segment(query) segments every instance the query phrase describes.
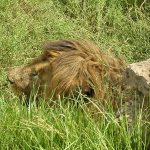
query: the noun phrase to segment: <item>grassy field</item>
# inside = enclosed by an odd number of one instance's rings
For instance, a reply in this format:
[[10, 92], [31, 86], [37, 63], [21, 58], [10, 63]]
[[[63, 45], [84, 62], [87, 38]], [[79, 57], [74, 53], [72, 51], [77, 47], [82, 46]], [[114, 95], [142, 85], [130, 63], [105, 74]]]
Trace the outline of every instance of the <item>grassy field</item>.
[[105, 51], [111, 48], [115, 54], [124, 57], [129, 63], [146, 59], [150, 57], [150, 2], [142, 0], [86, 0], [27, 0], [1, 0], [0, 5], [0, 31], [1, 35], [0, 40], [0, 149], [3, 150], [21, 150], [35, 149], [44, 150], [118, 150], [135, 150], [148, 149], [147, 147], [150, 142], [148, 140], [149, 136], [142, 136], [142, 127], [148, 125], [150, 122], [144, 123], [141, 119], [142, 111], [139, 111], [132, 131], [129, 129], [126, 118], [122, 119], [120, 123], [118, 123], [113, 112], [109, 106], [106, 109], [102, 114], [99, 109], [100, 116], [93, 120], [85, 110], [83, 104], [79, 104], [78, 108], [69, 104], [64, 106], [61, 102], [59, 108], [51, 108], [41, 103], [40, 107], [36, 107], [33, 102], [29, 108], [27, 108], [20, 104], [18, 99], [11, 91], [6, 81], [7, 72], [10, 67], [18, 66], [26, 63], [36, 56], [41, 53], [40, 44], [47, 39], [80, 38], [93, 40], [101, 49]]

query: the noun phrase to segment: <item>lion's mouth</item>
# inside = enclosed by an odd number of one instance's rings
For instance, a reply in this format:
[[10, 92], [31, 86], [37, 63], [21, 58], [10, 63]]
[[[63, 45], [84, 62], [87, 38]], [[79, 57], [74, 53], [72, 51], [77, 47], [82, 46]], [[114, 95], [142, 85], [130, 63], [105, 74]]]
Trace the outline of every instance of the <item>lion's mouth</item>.
[[15, 82], [8, 77], [7, 77], [6, 81], [10, 83], [11, 85], [15, 83]]

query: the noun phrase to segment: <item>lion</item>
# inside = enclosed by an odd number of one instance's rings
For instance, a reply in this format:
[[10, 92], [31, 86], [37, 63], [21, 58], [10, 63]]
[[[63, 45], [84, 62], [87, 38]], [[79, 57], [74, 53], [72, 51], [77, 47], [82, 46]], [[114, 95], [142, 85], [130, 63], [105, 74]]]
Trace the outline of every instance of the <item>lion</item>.
[[24, 95], [28, 100], [33, 89], [35, 89], [37, 97], [45, 96], [43, 97], [46, 99], [53, 95], [53, 99], [57, 99], [60, 97], [64, 96], [66, 97], [74, 95], [80, 91], [84, 95], [90, 98], [104, 100], [107, 94], [108, 90], [113, 90], [113, 87], [116, 87], [121, 84], [122, 80], [122, 73], [126, 65], [124, 60], [115, 56], [111, 52], [105, 53], [96, 46], [93, 42], [84, 40], [58, 40], [54, 41], [48, 41], [44, 43], [42, 47], [43, 53], [38, 57], [32, 60], [29, 64], [12, 69], [8, 73], [8, 79], [11, 84], [13, 91], [20, 97]]

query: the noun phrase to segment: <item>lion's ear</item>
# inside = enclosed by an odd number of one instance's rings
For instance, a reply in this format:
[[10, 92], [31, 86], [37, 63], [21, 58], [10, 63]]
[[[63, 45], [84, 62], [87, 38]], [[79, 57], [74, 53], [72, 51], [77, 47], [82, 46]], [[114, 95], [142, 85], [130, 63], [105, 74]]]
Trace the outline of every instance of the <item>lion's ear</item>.
[[70, 40], [58, 40], [56, 41], [48, 41], [43, 44], [42, 49], [45, 50], [51, 50], [62, 51], [75, 50], [76, 48], [74, 42]]
[[48, 60], [50, 58], [56, 58], [62, 53], [59, 51], [53, 51], [55, 50], [48, 51], [50, 50], [45, 50], [43, 54], [43, 60]]

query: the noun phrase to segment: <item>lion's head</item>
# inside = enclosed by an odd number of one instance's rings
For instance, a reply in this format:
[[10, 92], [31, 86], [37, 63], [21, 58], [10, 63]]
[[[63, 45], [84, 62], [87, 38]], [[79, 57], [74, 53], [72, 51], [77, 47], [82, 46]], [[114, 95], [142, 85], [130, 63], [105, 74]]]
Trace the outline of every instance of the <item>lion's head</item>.
[[75, 40], [59, 40], [57, 41], [49, 41], [44, 44], [43, 48], [44, 50], [43, 54], [36, 58], [29, 64], [23, 67], [19, 67], [12, 70], [8, 72], [8, 78], [11, 84], [14, 91], [17, 91], [18, 95], [24, 95], [28, 97], [31, 93], [33, 86], [37, 89], [39, 95], [43, 94], [47, 98], [53, 93], [54, 97], [58, 99], [58, 96], [68, 96], [80, 90], [84, 95], [98, 99], [104, 99], [107, 89], [118, 84], [121, 79], [122, 72], [124, 69], [125, 64], [122, 60], [109, 53], [110, 54], [106, 54], [100, 50], [92, 43], [88, 41], [80, 40], [81, 41]]

